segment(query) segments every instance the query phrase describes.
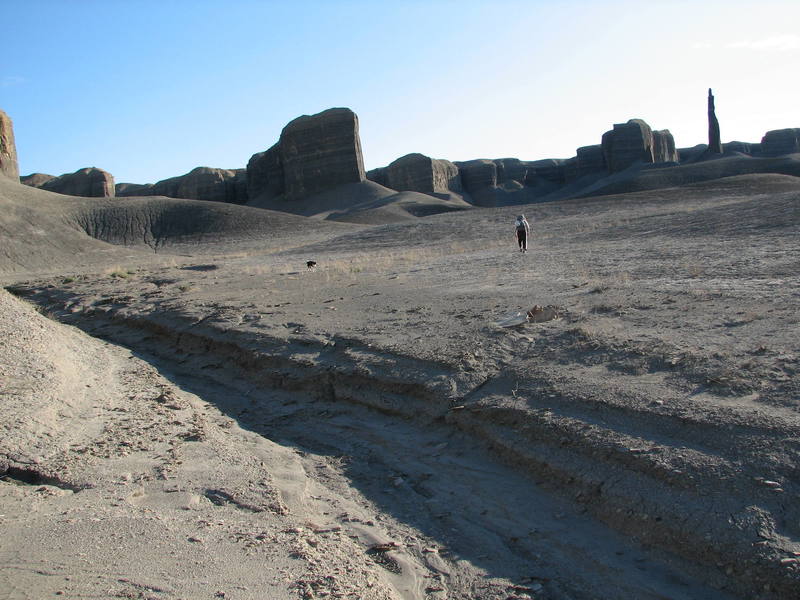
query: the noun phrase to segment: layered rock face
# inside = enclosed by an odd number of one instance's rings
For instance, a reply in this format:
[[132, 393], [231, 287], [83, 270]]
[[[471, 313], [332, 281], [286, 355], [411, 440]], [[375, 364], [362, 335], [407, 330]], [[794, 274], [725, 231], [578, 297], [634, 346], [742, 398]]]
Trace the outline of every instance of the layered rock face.
[[678, 162], [679, 158], [677, 150], [675, 146], [674, 138], [669, 130], [656, 130], [652, 132], [653, 136], [653, 163], [674, 162]]
[[388, 167], [380, 167], [366, 172], [366, 178], [385, 187], [389, 187], [388, 184]]
[[497, 171], [497, 183], [506, 187], [510, 187], [523, 186], [526, 180], [528, 169], [528, 164], [516, 158], [505, 158], [494, 160]]
[[603, 134], [601, 144], [605, 162], [610, 173], [614, 173], [623, 170], [636, 163], [678, 162], [678, 155], [672, 134], [667, 130], [653, 131], [647, 123], [640, 119], [631, 119], [626, 123], [613, 125], [613, 129]]
[[288, 200], [298, 199], [345, 184], [363, 182], [366, 178], [358, 128], [358, 118], [351, 110], [344, 108], [333, 108], [311, 116], [302, 116], [290, 122], [282, 131], [279, 142], [281, 163], [283, 167], [285, 195]]
[[23, 183], [49, 191], [67, 195], [87, 197], [115, 197], [115, 188], [113, 176], [104, 170], [93, 167], [81, 169], [73, 173], [55, 177], [43, 174], [34, 174], [25, 178]]
[[11, 120], [5, 112], [0, 109], [0, 174], [1, 174], [15, 181], [19, 181], [19, 169], [13, 129], [13, 124]]
[[385, 174], [386, 186], [399, 191], [415, 191], [423, 193], [447, 193], [451, 191], [458, 192], [462, 191], [461, 181], [458, 167], [450, 161], [434, 159], [418, 153], [414, 153], [402, 157], [392, 162], [386, 169]]
[[247, 192], [249, 199], [254, 199], [266, 193], [270, 199], [282, 195], [285, 191], [283, 170], [280, 153], [280, 144], [278, 143], [267, 150], [253, 155], [249, 161], [246, 170]]
[[576, 152], [576, 156], [574, 160], [573, 171], [568, 179], [574, 178], [577, 179], [590, 174], [607, 171], [607, 168], [603, 151], [602, 146], [598, 144], [578, 148]]
[[526, 163], [528, 168], [525, 185], [535, 186], [542, 181], [559, 184], [565, 183], [566, 179], [565, 169], [568, 161], [563, 159], [543, 159], [535, 161], [530, 161]]
[[708, 106], [708, 140], [708, 153], [721, 154], [722, 152], [719, 123], [715, 113], [715, 104], [714, 97], [710, 88], [708, 89], [708, 98], [707, 102]]
[[613, 129], [603, 134], [601, 144], [608, 169], [612, 173], [621, 171], [638, 162], [653, 163], [653, 137], [651, 128], [641, 119], [631, 119], [626, 123], [614, 124]]
[[123, 183], [116, 186], [116, 192], [118, 196], [165, 196], [175, 198], [191, 199], [243, 204], [247, 201], [247, 193], [244, 169], [231, 170], [206, 167], [198, 167], [184, 175], [162, 180], [154, 184], [137, 184]]
[[357, 115], [347, 108], [333, 108], [314, 115], [304, 115], [292, 121], [284, 127], [278, 143], [266, 151], [252, 155], [246, 170], [247, 189], [250, 201], [260, 197], [274, 198], [281, 195], [287, 200], [295, 200], [349, 183], [358, 183], [366, 180], [360, 141]]
[[455, 163], [460, 173], [463, 190], [471, 194], [475, 193], [488, 188], [496, 187], [498, 182], [497, 173], [497, 167], [494, 161], [485, 159], [476, 159], [471, 161], [457, 162]]
[[772, 155], [774, 156], [800, 152], [800, 128], [790, 128], [786, 129], [768, 131], [762, 139], [760, 147], [761, 153], [765, 155]]

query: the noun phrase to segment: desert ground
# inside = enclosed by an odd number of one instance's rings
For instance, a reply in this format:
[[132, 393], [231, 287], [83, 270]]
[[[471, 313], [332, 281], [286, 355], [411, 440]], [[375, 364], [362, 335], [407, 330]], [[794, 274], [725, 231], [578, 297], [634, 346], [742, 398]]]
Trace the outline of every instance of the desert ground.
[[[0, 423], [0, 598], [284, 599], [309, 598], [398, 599], [782, 599], [800, 598], [800, 247], [800, 178], [788, 174], [752, 173], [668, 187], [527, 205], [463, 210], [378, 225], [366, 213], [349, 224], [246, 207], [160, 198], [78, 199], [0, 181], [0, 390], [3, 408]], [[522, 211], [533, 225], [529, 252], [517, 252], [512, 219]]]

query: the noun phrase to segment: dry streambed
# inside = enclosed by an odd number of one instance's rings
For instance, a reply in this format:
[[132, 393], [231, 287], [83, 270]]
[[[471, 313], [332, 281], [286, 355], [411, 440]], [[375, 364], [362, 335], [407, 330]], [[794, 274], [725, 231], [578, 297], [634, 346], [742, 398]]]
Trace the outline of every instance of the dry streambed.
[[[352, 509], [339, 512], [334, 527], [355, 522], [364, 547], [389, 576], [390, 586], [402, 596], [608, 598], [760, 596], [787, 597], [798, 584], [796, 474], [791, 466], [799, 429], [793, 412], [752, 410], [735, 402], [723, 407], [725, 394], [739, 393], [734, 386], [707, 391], [708, 410], [680, 402], [671, 391], [708, 376], [709, 365], [685, 356], [677, 362], [662, 349], [613, 344], [599, 335], [589, 335], [565, 319], [542, 332], [548, 343], [532, 344], [526, 360], [512, 360], [527, 336], [524, 330], [495, 332], [491, 354], [502, 358], [490, 369], [478, 369], [475, 356], [459, 364], [426, 360], [300, 326], [281, 337], [209, 314], [204, 318], [177, 304], [144, 310], [121, 298], [87, 304], [80, 294], [51, 287], [19, 289], [57, 317], [157, 358], [161, 369], [248, 430], [299, 449], [306, 471], [338, 500], [347, 498]], [[642, 361], [656, 365], [631, 383], [628, 377]], [[786, 455], [778, 457], [762, 451], [766, 445]], [[382, 537], [369, 528], [383, 522]]]

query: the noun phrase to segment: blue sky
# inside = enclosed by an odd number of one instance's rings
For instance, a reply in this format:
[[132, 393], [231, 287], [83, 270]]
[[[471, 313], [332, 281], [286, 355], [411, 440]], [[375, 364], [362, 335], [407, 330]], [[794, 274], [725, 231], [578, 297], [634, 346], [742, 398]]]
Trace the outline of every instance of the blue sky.
[[0, 70], [0, 107], [13, 119], [21, 172], [60, 174], [93, 165], [112, 172], [117, 182], [152, 182], [202, 166], [243, 168], [251, 155], [272, 145], [290, 119], [336, 106], [350, 107], [359, 117], [366, 168], [380, 167], [411, 151], [456, 161], [484, 157], [516, 157], [527, 160], [574, 156], [576, 147], [596, 143], [614, 123], [642, 117], [655, 129], [670, 129], [679, 148], [707, 141], [706, 92], [713, 87], [723, 141], [758, 141], [769, 128], [800, 127], [800, 26], [799, 1], [519, 1], [395, 1], [111, 0], [0, 0], [4, 50]]

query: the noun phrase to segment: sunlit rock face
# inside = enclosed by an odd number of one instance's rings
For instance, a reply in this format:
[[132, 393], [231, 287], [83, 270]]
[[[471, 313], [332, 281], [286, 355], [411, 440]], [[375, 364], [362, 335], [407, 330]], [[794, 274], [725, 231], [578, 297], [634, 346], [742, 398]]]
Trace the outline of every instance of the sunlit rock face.
[[279, 143], [281, 164], [284, 176], [284, 194], [287, 200], [300, 199], [344, 184], [363, 182], [366, 178], [359, 134], [358, 118], [354, 112], [346, 108], [333, 108], [311, 116], [301, 116], [285, 126], [281, 134]]
[[15, 181], [19, 181], [19, 170], [12, 121], [4, 111], [0, 110], [0, 174]]
[[419, 153], [414, 153], [402, 157], [392, 162], [386, 169], [384, 180], [387, 187], [400, 191], [415, 191], [423, 193], [446, 193], [450, 191], [461, 192], [461, 183], [458, 167], [450, 161], [434, 159]]

